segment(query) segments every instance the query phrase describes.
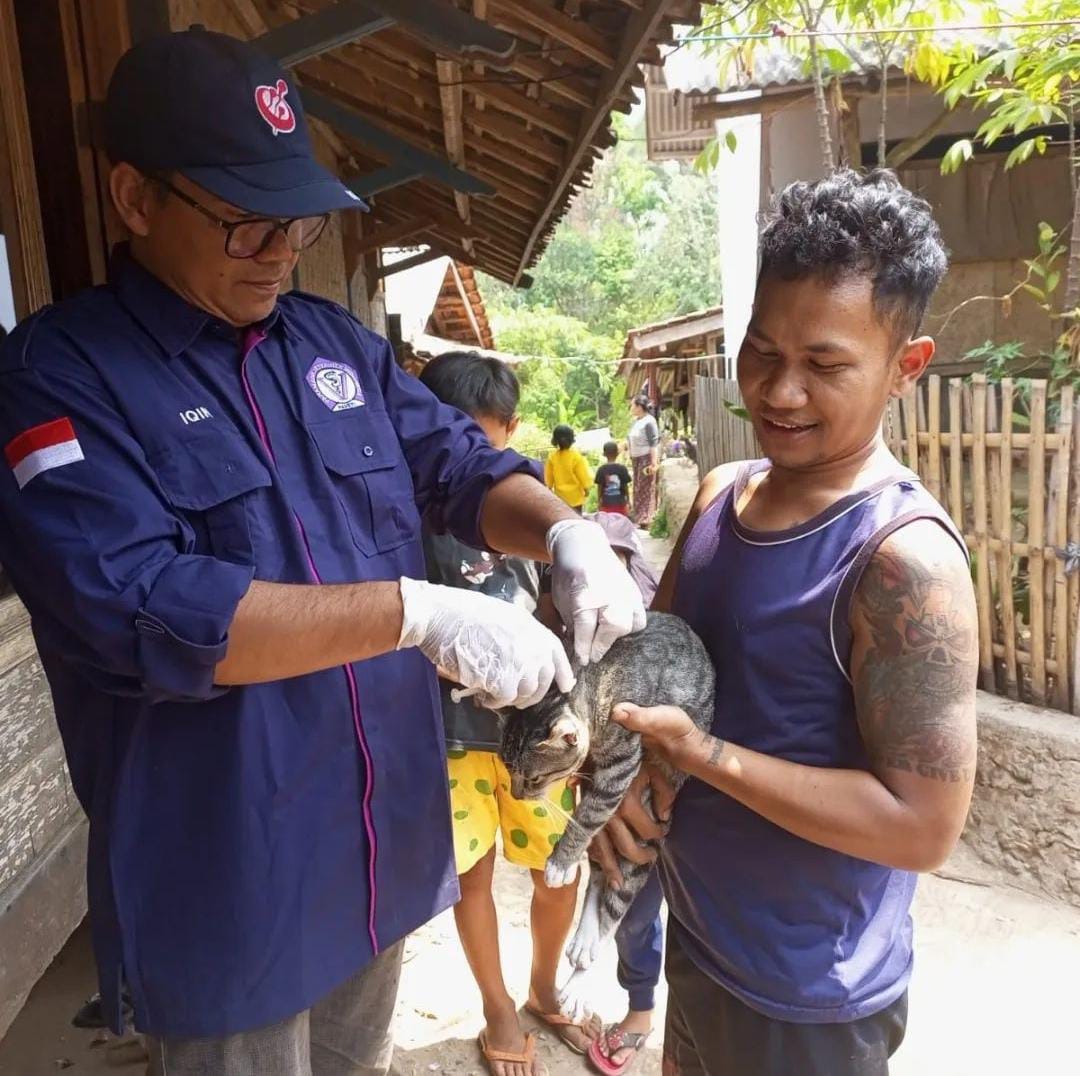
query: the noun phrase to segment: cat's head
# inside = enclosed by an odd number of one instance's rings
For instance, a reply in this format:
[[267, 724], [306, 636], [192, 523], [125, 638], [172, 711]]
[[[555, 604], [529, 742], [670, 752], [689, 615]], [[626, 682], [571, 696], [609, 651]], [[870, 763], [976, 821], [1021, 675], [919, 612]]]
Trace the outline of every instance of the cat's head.
[[542, 799], [546, 788], [578, 771], [589, 751], [590, 739], [588, 723], [572, 709], [568, 696], [553, 690], [534, 706], [502, 712], [503, 726], [499, 755], [511, 777], [511, 794], [518, 799]]

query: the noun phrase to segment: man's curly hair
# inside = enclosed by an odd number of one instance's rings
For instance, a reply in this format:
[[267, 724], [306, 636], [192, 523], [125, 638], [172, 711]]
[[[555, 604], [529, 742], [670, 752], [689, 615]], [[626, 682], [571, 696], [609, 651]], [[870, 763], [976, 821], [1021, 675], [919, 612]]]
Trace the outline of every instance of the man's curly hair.
[[899, 334], [916, 335], [931, 297], [947, 269], [947, 253], [929, 204], [903, 187], [893, 172], [881, 168], [864, 174], [845, 169], [815, 183], [795, 182], [787, 186], [774, 200], [760, 239], [760, 278], [769, 273], [787, 281], [817, 275], [831, 282], [855, 275], [872, 279], [874, 308], [881, 320], [892, 319]]

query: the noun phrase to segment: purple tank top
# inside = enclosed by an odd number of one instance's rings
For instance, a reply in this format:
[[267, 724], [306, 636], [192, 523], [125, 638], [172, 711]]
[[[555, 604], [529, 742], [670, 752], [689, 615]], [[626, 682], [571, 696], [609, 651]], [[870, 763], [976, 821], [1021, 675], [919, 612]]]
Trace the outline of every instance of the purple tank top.
[[[746, 466], [735, 483], [703, 512], [683, 548], [674, 608], [702, 637], [716, 667], [716, 711], [712, 732], [735, 744], [803, 764], [826, 767], [866, 768], [867, 759], [857, 726], [848, 669], [850, 653], [849, 605], [864, 568], [884, 538], [914, 519], [936, 519], [965, 548], [947, 515], [912, 472], [904, 470], [838, 502], [810, 521], [787, 531], [755, 532], [740, 524], [733, 507], [750, 476], [770, 466], [763, 460]], [[845, 1022], [873, 1014], [894, 1002], [906, 989], [912, 962], [911, 904], [917, 876], [823, 848], [792, 835], [700, 781], [689, 780], [680, 794], [660, 865], [674, 930], [696, 966], [756, 1010], [782, 1020], [812, 1023]]]

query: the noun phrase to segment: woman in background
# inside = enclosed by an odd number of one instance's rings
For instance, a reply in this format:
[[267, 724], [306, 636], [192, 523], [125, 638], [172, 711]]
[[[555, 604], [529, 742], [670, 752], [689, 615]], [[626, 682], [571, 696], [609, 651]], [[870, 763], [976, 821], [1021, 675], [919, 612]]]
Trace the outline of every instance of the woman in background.
[[583, 455], [573, 447], [575, 436], [571, 426], [559, 425], [553, 430], [552, 441], [555, 450], [549, 454], [545, 463], [545, 484], [569, 506], [580, 514], [588, 493], [593, 483], [593, 477]]
[[633, 473], [633, 519], [639, 527], [649, 528], [656, 509], [656, 473], [658, 465], [660, 437], [658, 425], [651, 412], [649, 398], [643, 394], [635, 397], [630, 405], [634, 420], [627, 435]]

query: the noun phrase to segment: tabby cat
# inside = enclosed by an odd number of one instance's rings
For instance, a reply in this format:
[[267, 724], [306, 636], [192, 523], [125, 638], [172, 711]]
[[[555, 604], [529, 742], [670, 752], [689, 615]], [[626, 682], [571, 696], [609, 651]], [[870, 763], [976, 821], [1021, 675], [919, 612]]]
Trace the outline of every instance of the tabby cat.
[[[499, 753], [511, 776], [511, 794], [520, 799], [543, 799], [549, 785], [578, 772], [588, 758], [592, 768], [573, 816], [546, 864], [545, 879], [550, 886], [570, 885], [593, 837], [611, 818], [641, 767], [643, 753], [640, 736], [607, 719], [614, 705], [625, 700], [641, 706], [671, 705], [683, 708], [699, 728], [708, 730], [714, 716], [714, 671], [703, 643], [682, 619], [666, 613], [649, 613], [645, 630], [618, 640], [602, 660], [577, 670], [577, 684], [567, 696], [552, 690], [538, 705], [506, 713]], [[603, 872], [593, 868], [579, 925], [566, 953], [576, 970], [561, 994], [564, 1013], [578, 1019], [589, 1012], [581, 974], [593, 964], [601, 946], [613, 933], [646, 880], [651, 866], [634, 864], [620, 857], [622, 888], [606, 887]], [[676, 790], [686, 777], [655, 759]], [[642, 799], [649, 808], [648, 790]]]

